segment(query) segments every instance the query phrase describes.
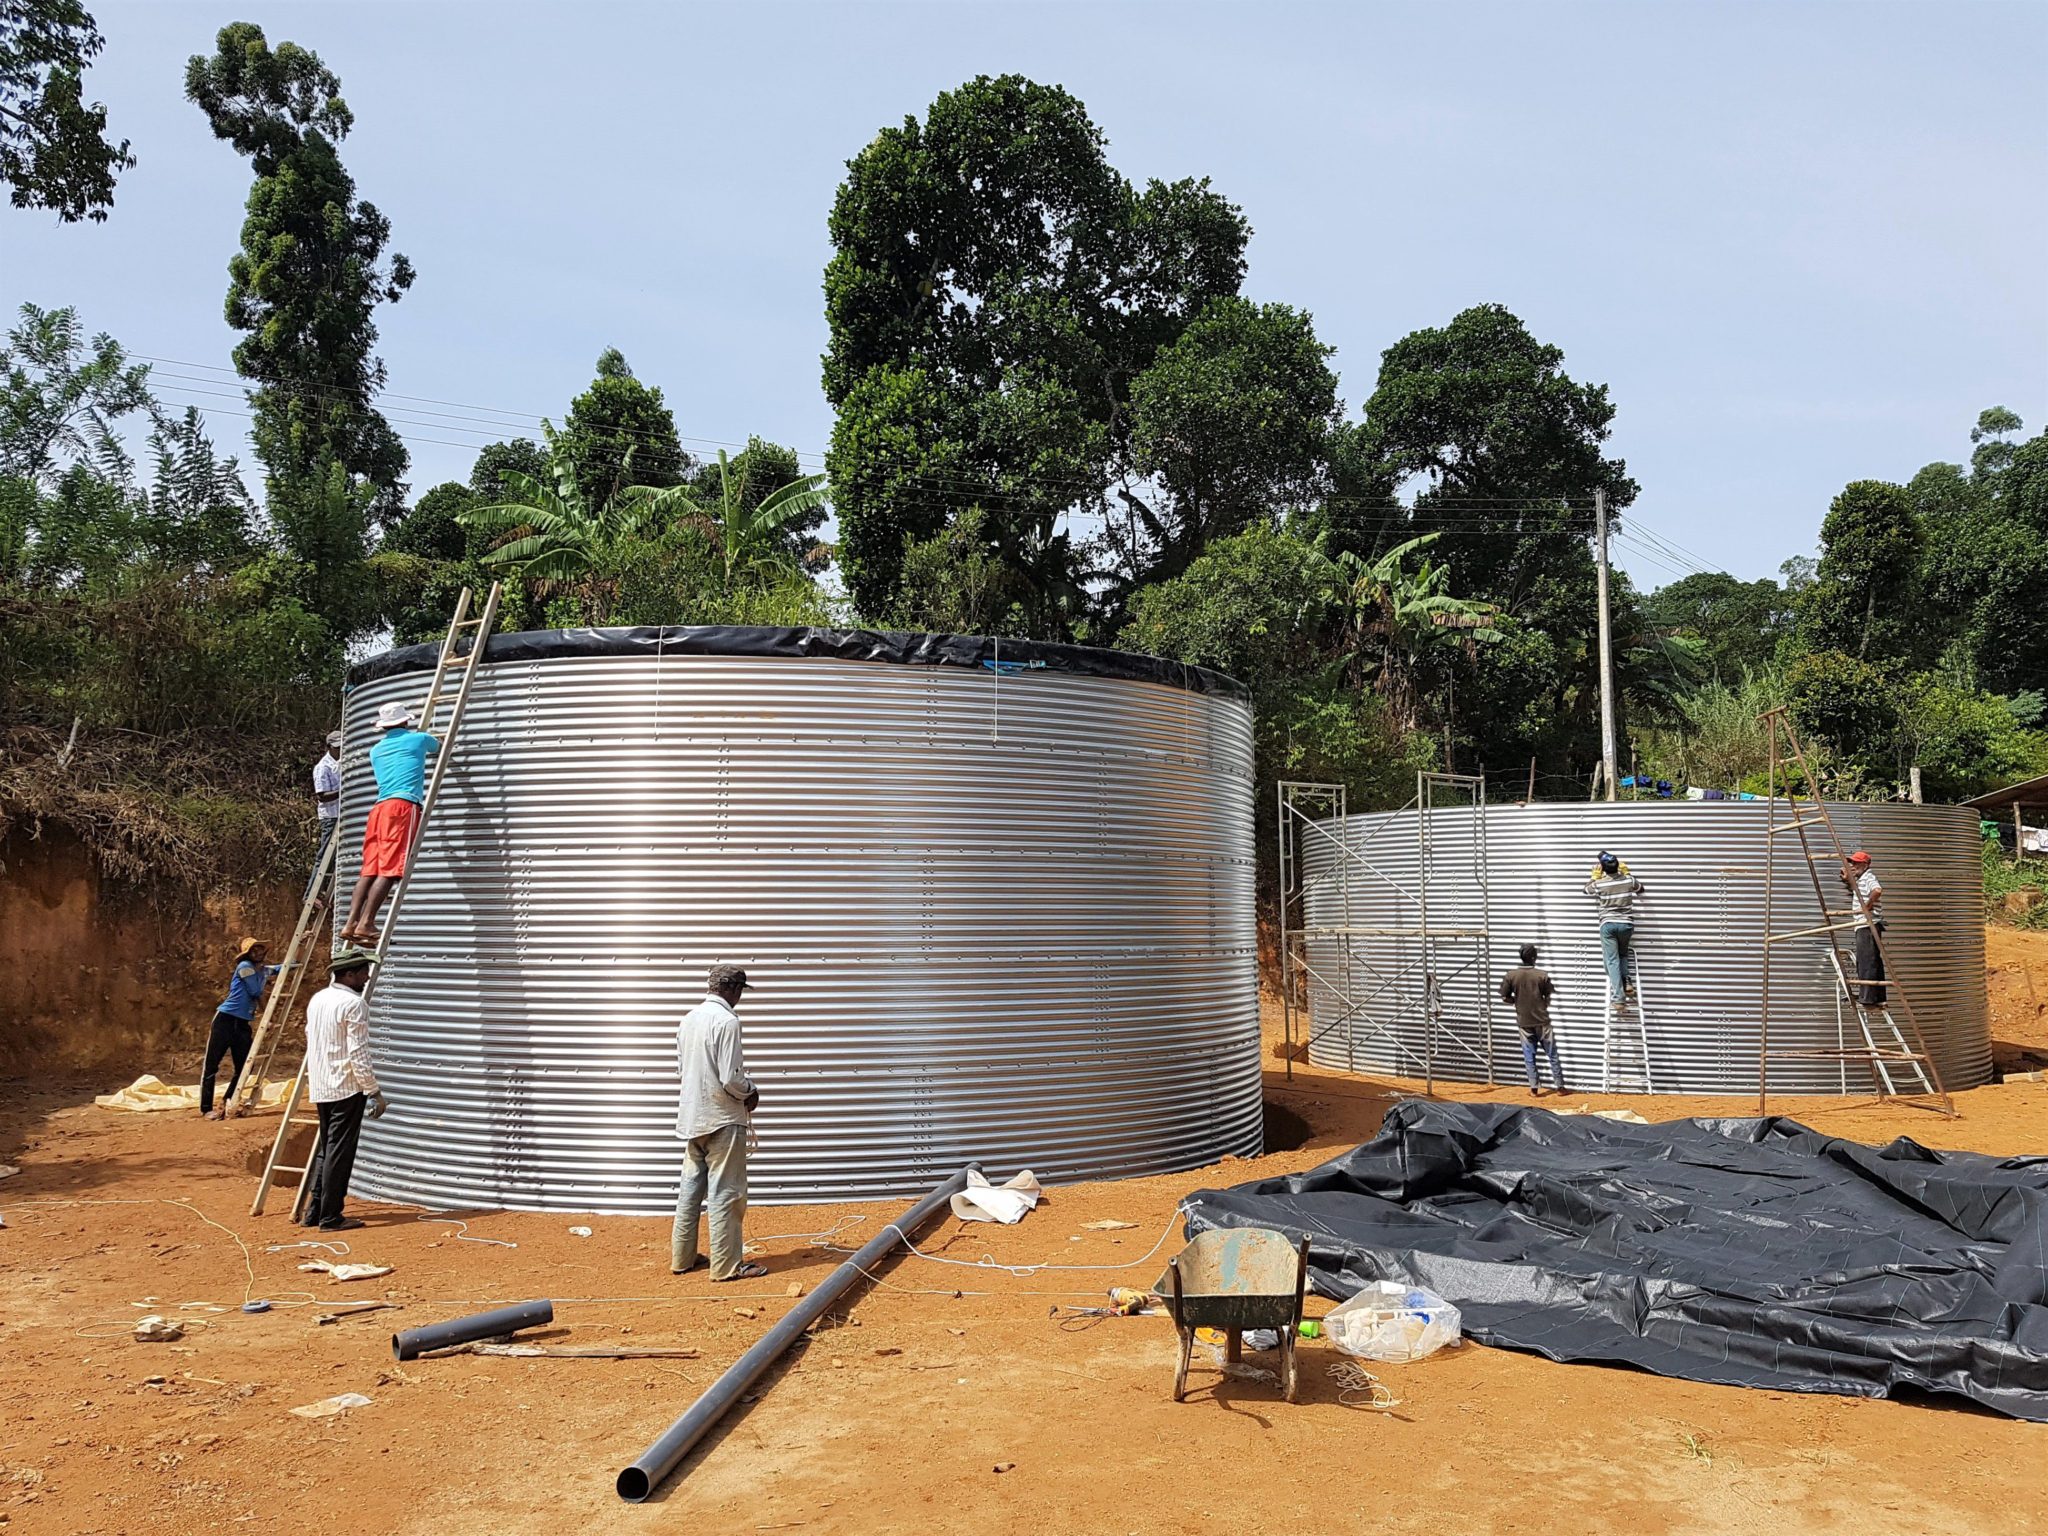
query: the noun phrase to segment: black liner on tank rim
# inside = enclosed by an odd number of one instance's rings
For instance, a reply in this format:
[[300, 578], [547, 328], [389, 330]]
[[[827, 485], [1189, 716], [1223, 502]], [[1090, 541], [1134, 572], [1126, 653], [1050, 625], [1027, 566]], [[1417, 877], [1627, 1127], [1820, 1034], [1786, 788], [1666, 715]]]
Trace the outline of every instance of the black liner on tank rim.
[[[846, 629], [725, 626], [643, 626], [514, 632], [492, 635], [484, 651], [485, 664], [570, 657], [747, 656], [782, 659], [812, 658], [958, 668], [1019, 676], [1040, 671], [1164, 685], [1246, 701], [1249, 690], [1234, 678], [1209, 669], [1130, 652], [1066, 644], [976, 636]], [[349, 668], [349, 686], [433, 669], [439, 654], [438, 642], [394, 648]]]

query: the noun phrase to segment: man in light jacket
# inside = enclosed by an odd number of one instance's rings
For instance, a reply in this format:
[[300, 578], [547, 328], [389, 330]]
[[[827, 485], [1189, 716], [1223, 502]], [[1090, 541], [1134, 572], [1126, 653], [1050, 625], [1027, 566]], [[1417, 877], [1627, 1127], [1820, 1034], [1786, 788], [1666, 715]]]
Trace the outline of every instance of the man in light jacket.
[[306, 1090], [319, 1118], [319, 1142], [300, 1224], [329, 1232], [359, 1228], [365, 1223], [342, 1213], [364, 1116], [380, 1119], [387, 1106], [370, 1061], [366, 1011], [361, 995], [371, 974], [372, 957], [358, 950], [346, 949], [336, 952], [330, 962], [331, 982], [308, 1003], [306, 1021]]
[[764, 1276], [764, 1266], [744, 1260], [743, 1222], [747, 1203], [746, 1165], [752, 1113], [758, 1102], [758, 1090], [746, 1073], [737, 1006], [749, 984], [743, 968], [721, 964], [710, 968], [707, 999], [681, 1020], [676, 1041], [681, 1084], [676, 1133], [686, 1147], [672, 1235], [672, 1273], [685, 1274], [699, 1264], [698, 1225], [708, 1203], [711, 1280], [719, 1282]]

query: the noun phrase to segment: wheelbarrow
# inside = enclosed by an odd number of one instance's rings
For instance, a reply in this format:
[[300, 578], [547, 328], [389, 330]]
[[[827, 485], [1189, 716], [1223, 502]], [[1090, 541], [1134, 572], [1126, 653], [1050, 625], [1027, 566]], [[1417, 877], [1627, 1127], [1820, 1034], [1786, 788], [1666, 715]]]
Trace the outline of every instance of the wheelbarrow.
[[1206, 1327], [1224, 1331], [1226, 1363], [1241, 1361], [1243, 1330], [1274, 1329], [1280, 1337], [1282, 1394], [1291, 1403], [1296, 1393], [1295, 1349], [1302, 1313], [1310, 1242], [1305, 1235], [1296, 1247], [1283, 1233], [1265, 1229], [1212, 1229], [1196, 1235], [1169, 1263], [1154, 1290], [1165, 1299], [1181, 1340], [1173, 1400], [1183, 1402], [1196, 1329]]

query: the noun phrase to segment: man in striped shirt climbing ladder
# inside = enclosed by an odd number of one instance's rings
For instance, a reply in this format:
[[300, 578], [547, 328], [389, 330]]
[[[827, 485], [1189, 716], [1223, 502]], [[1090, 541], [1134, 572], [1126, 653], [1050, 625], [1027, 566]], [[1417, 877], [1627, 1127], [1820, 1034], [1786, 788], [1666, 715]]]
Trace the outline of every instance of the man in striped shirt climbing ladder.
[[1636, 996], [1636, 965], [1633, 950], [1633, 903], [1646, 889], [1614, 852], [1602, 851], [1583, 889], [1598, 905], [1603, 956], [1608, 977], [1610, 1010], [1618, 1012]]

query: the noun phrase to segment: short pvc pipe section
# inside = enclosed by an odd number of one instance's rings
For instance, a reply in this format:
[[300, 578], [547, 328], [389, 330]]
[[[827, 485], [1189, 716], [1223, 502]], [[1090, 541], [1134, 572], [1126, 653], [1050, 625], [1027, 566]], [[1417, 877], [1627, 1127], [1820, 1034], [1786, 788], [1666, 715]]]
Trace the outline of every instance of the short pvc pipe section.
[[500, 1336], [526, 1328], [550, 1324], [554, 1317], [551, 1299], [539, 1299], [397, 1333], [391, 1337], [394, 1359], [406, 1362], [431, 1351]]
[[972, 1164], [949, 1177], [863, 1246], [767, 1332], [634, 1462], [617, 1474], [618, 1496], [629, 1502], [643, 1502], [750, 1387], [815, 1322], [902, 1242], [907, 1241], [965, 1185]]

